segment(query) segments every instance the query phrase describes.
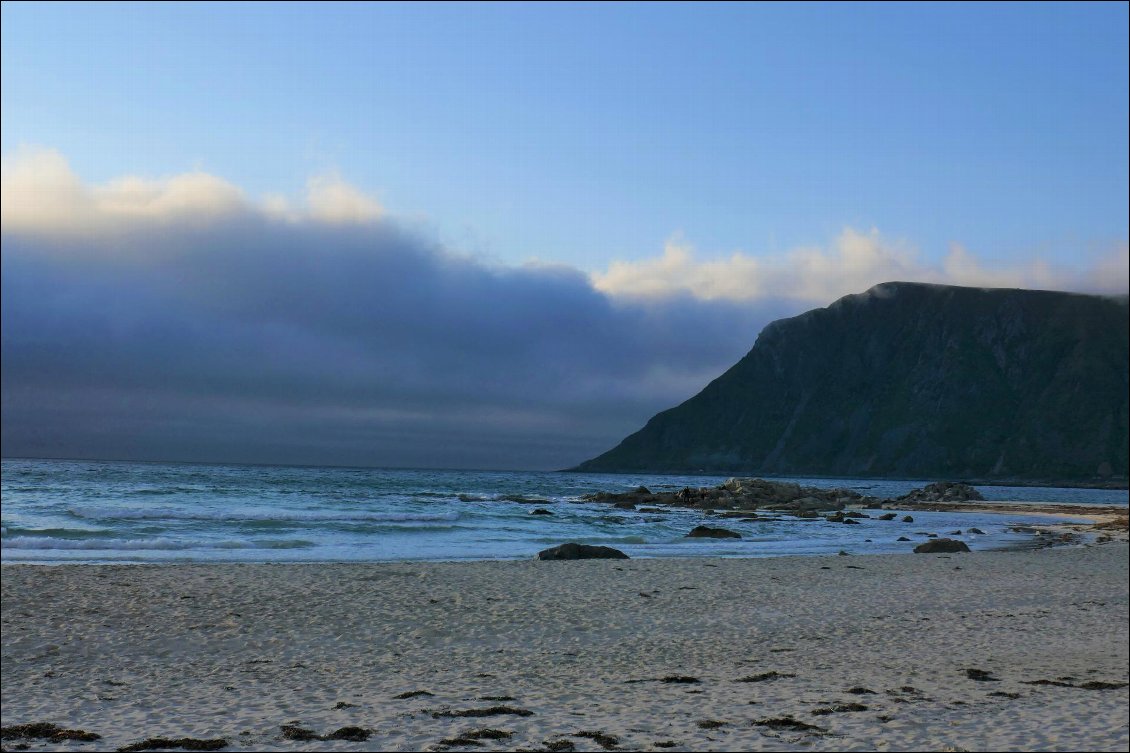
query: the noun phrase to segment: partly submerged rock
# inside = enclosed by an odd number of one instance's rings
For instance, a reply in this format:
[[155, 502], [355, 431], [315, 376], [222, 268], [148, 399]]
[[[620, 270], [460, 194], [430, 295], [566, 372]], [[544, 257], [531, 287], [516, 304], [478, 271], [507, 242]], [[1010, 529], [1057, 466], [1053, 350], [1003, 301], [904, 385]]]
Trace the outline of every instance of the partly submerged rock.
[[958, 540], [946, 538], [937, 538], [914, 547], [914, 553], [940, 553], [969, 552], [970, 550], [967, 544]]
[[739, 539], [743, 537], [738, 533], [727, 529], [719, 528], [714, 528], [700, 525], [691, 530], [685, 537], [698, 538], [734, 538]]
[[538, 560], [570, 560], [607, 558], [612, 559], [629, 559], [628, 555], [614, 548], [603, 546], [586, 545], [572, 542], [538, 552]]
[[920, 489], [916, 489], [898, 499], [898, 501], [911, 502], [949, 502], [984, 501], [984, 497], [973, 487], [965, 483], [949, 482], [935, 482]]

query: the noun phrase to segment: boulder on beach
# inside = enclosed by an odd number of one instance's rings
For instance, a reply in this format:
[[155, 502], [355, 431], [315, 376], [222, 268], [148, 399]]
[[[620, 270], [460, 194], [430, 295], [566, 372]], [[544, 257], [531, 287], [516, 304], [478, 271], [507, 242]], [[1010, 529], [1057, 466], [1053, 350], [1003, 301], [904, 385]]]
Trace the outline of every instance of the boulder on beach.
[[568, 560], [591, 559], [629, 559], [628, 555], [616, 549], [604, 546], [586, 545], [573, 542], [570, 542], [539, 552], [537, 556], [539, 560]]
[[943, 553], [966, 552], [970, 551], [969, 547], [963, 542], [958, 540], [946, 538], [937, 538], [916, 546], [913, 551], [916, 553]]
[[742, 538], [741, 534], [727, 529], [719, 528], [714, 528], [700, 525], [691, 530], [685, 537], [700, 538]]

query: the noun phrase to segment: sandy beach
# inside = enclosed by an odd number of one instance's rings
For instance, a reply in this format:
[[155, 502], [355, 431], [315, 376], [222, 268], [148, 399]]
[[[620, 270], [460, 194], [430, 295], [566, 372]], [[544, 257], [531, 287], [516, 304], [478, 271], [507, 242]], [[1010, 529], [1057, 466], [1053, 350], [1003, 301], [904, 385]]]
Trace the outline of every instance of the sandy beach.
[[[297, 565], [15, 566], [3, 567], [3, 726], [43, 722], [100, 734], [97, 742], [5, 739], [4, 749], [105, 750], [155, 737], [224, 739], [229, 750], [529, 749], [580, 750], [1124, 750], [1128, 749], [1128, 548], [1117, 541], [1095, 546], [945, 555], [892, 555], [813, 558]], [[344, 727], [361, 727], [371, 735], [367, 741], [288, 739], [328, 735]]]

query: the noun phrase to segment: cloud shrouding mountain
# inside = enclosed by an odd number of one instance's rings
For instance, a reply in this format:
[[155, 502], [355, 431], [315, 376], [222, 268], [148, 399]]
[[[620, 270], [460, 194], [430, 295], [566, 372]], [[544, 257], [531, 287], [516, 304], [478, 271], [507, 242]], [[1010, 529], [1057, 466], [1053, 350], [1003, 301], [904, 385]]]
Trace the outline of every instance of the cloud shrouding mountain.
[[[562, 468], [606, 449], [656, 411], [686, 399], [746, 352], [765, 323], [888, 279], [925, 274], [913, 251], [889, 246], [877, 235], [846, 230], [830, 251], [810, 250], [767, 260], [739, 255], [723, 262], [695, 262], [689, 251], [671, 250], [654, 262], [615, 265], [594, 279], [565, 265], [494, 266], [448, 250], [388, 217], [377, 202], [333, 175], [310, 180], [305, 200], [254, 199], [228, 181], [200, 172], [158, 180], [125, 177], [97, 187], [83, 183], [56, 152], [27, 150], [4, 163], [2, 305], [3, 453], [17, 455], [464, 467]], [[970, 282], [979, 275], [997, 285], [969, 254], [953, 252], [935, 281]], [[1089, 285], [1084, 275], [1069, 284]]]
[[1130, 261], [1130, 248], [1125, 241], [1113, 244], [1104, 254], [1079, 259], [1080, 265], [1069, 269], [1038, 260], [1012, 265], [994, 266], [986, 264], [961, 245], [954, 243], [939, 264], [927, 263], [911, 245], [886, 239], [875, 228], [866, 233], [846, 227], [828, 248], [813, 247], [799, 248], [780, 254], [754, 256], [738, 252], [724, 259], [697, 261], [692, 247], [677, 241], [669, 242], [660, 257], [636, 262], [613, 262], [605, 273], [594, 275], [594, 287], [610, 295], [640, 298], [656, 298], [684, 292], [705, 300], [751, 301], [773, 296], [806, 301], [818, 306], [885, 281], [898, 280], [972, 286], [1047, 289], [1114, 294], [1126, 292]]

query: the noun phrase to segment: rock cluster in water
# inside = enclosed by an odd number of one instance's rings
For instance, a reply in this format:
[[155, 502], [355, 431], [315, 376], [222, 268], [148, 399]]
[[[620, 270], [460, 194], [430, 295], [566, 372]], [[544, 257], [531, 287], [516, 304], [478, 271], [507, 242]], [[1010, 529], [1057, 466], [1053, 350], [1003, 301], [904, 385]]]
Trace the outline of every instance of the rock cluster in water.
[[955, 482], [935, 482], [920, 489], [916, 489], [898, 498], [898, 502], [951, 502], [984, 501], [984, 497], [974, 488], [967, 484]]
[[956, 482], [936, 482], [895, 499], [876, 498], [845, 488], [825, 489], [805, 486], [792, 482], [734, 477], [715, 487], [686, 488], [673, 492], [653, 492], [642, 486], [632, 491], [620, 493], [600, 492], [583, 496], [581, 500], [610, 504], [619, 509], [640, 509], [639, 505], [647, 505], [652, 512], [657, 505], [692, 508], [713, 511], [744, 511], [767, 510], [802, 517], [816, 517], [821, 513], [839, 513], [849, 505], [879, 510], [887, 504], [905, 504], [952, 503], [983, 500], [982, 495], [970, 485]]
[[622, 493], [598, 492], [581, 498], [586, 501], [610, 503], [619, 508], [630, 509], [640, 504], [659, 505], [715, 510], [751, 510], [760, 509], [799, 514], [842, 510], [847, 504], [865, 504], [874, 500], [849, 489], [821, 489], [813, 487], [803, 487], [797, 483], [773, 481], [756, 478], [732, 478], [717, 487], [687, 488], [674, 492], [653, 492], [642, 486], [633, 491]]

